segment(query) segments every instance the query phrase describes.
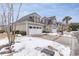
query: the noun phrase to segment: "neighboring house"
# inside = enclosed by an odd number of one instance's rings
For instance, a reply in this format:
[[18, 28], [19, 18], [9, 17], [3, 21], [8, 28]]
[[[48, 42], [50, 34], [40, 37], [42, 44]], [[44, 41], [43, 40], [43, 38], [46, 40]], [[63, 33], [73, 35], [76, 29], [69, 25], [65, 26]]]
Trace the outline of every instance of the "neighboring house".
[[57, 22], [56, 18], [52, 19], [52, 17], [49, 17], [51, 21], [51, 32], [56, 33], [58, 28], [57, 23]]
[[41, 20], [41, 21], [44, 25], [44, 31], [47, 32], [57, 32], [57, 23], [56, 19], [52, 19], [51, 17], [43, 17]]
[[49, 32], [50, 32], [50, 28], [48, 24], [48, 19], [49, 21], [48, 17], [45, 17], [41, 18], [41, 23], [45, 24], [44, 25], [44, 30], [42, 31]]
[[36, 14], [38, 13], [33, 13], [28, 15], [27, 15], [21, 18], [17, 21], [16, 22], [16, 30], [22, 31], [26, 31], [26, 34], [31, 35], [42, 34], [43, 30], [43, 26], [45, 26], [41, 23], [40, 19], [40, 15]]

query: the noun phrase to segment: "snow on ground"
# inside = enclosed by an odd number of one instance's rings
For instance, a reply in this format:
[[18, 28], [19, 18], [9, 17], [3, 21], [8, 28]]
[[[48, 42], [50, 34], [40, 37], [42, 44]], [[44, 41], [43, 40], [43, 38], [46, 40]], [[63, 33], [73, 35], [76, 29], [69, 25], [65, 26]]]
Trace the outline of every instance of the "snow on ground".
[[[70, 34], [64, 34], [61, 36], [68, 37], [72, 37], [72, 35]], [[57, 33], [48, 33], [48, 35], [55, 35], [59, 36], [59, 34]]]
[[[51, 46], [57, 50], [58, 50], [59, 53], [60, 53], [67, 56], [67, 55], [70, 55], [70, 48], [69, 47], [66, 47], [58, 43], [53, 41], [45, 40], [45, 39], [41, 39], [41, 38], [34, 38], [34, 37], [19, 37], [17, 38], [16, 42], [19, 41], [22, 44], [22, 48], [24, 45], [25, 49], [22, 51], [22, 53], [24, 52], [27, 52], [24, 55], [29, 55], [29, 54], [31, 52], [33, 56], [35, 54], [35, 55], [39, 55], [40, 52], [38, 54], [36, 54], [37, 51], [34, 48], [36, 48], [36, 47], [46, 48], [47, 46]], [[18, 46], [20, 49], [21, 45], [18, 45]], [[14, 48], [16, 51], [18, 48], [16, 47], [16, 48]], [[18, 53], [13, 55], [18, 55]], [[20, 53], [22, 56], [23, 54]], [[14, 46], [17, 46], [16, 44]], [[30, 52], [28, 53], [28, 52]], [[18, 43], [19, 44], [19, 43]], [[17, 48], [17, 49], [16, 49]], [[25, 50], [25, 51], [24, 51]], [[33, 53], [32, 52], [33, 52]]]
[[[41, 49], [43, 49], [44, 48], [48, 48], [48, 46], [50, 46], [54, 48], [55, 50], [56, 48], [55, 53], [54, 57], [55, 56], [60, 56], [60, 53], [65, 56], [69, 56], [70, 54], [70, 48], [69, 47], [65, 47], [65, 46], [53, 41], [43, 39], [34, 37], [27, 37], [25, 36], [21, 37], [17, 37], [14, 45], [11, 46], [15, 48], [11, 49], [17, 52], [13, 53], [13, 56], [47, 56], [47, 54], [43, 53], [41, 53]], [[36, 48], [39, 47], [40, 49], [38, 50], [34, 49]], [[5, 39], [5, 41], [6, 41], [6, 40]], [[1, 41], [0, 40], [0, 42], [1, 42]]]
[[62, 36], [68, 37], [72, 37], [72, 35], [63, 34], [65, 35]]
[[48, 33], [48, 35], [55, 35], [59, 36], [59, 34], [57, 33]]
[[7, 44], [8, 43], [8, 39], [6, 38], [2, 39], [0, 39], [0, 46], [3, 45]]

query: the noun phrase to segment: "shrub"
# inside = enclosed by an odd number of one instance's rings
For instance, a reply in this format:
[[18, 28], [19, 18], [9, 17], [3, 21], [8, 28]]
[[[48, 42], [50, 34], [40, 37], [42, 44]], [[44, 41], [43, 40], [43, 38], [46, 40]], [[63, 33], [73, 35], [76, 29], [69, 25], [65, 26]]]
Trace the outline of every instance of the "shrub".
[[72, 30], [72, 28], [68, 26], [67, 30], [66, 28], [67, 32], [73, 31]]
[[59, 26], [57, 29], [57, 32], [61, 32], [61, 28]]
[[43, 33], [49, 33], [49, 31], [43, 31]]
[[12, 31], [13, 35], [15, 33], [16, 34], [20, 34], [20, 31], [18, 30], [14, 31]]
[[16, 29], [15, 34], [20, 34], [20, 32], [21, 31], [17, 30]]
[[[26, 36], [26, 31], [21, 31], [17, 30], [16, 29], [15, 34], [20, 34], [24, 36], [25, 34]], [[14, 31], [13, 30], [13, 32], [14, 32]]]
[[77, 31], [79, 28], [79, 24], [70, 24], [69, 26], [72, 30], [73, 31]]
[[4, 33], [5, 31], [4, 30], [0, 30], [0, 33]]
[[26, 36], [26, 32], [24, 31], [20, 31], [20, 34], [24, 36], [25, 34]]

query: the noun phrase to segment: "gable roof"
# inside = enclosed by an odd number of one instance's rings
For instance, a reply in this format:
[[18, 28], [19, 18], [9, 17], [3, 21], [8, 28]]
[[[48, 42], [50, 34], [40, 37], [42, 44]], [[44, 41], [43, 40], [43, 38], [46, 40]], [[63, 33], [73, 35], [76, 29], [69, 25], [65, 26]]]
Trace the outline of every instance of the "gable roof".
[[27, 21], [31, 21], [32, 22], [29, 17], [30, 16], [37, 15], [38, 17], [42, 17], [40, 15], [35, 12], [24, 16], [15, 22], [19, 23], [17, 22]]

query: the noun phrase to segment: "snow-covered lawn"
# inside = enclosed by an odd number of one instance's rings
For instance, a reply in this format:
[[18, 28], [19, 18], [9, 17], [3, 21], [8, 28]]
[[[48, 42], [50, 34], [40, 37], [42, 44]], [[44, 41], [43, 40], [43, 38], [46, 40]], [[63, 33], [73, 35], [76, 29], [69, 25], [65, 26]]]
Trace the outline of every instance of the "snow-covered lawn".
[[[59, 43], [52, 41], [44, 39], [33, 37], [20, 36], [22, 37], [16, 37], [16, 40], [14, 45], [12, 45], [13, 48], [11, 49], [15, 51], [13, 54], [13, 56], [47, 56], [47, 54], [40, 51], [45, 48], [46, 49], [52, 50], [47, 47], [49, 46], [53, 48], [52, 52], [53, 50], [55, 52], [54, 56], [60, 56], [60, 54], [64, 55], [65, 56], [69, 56], [70, 54], [70, 48], [69, 47], [65, 47], [65, 46]], [[0, 41], [1, 42], [0, 45], [2, 45], [2, 43], [6, 43], [4, 42], [1, 40]], [[6, 42], [7, 43], [6, 37], [5, 40]]]
[[[60, 34], [58, 33], [48, 33], [48, 35], [53, 35], [60, 36]], [[70, 34], [64, 34], [61, 36], [68, 37], [72, 37], [72, 35]]]
[[59, 36], [59, 34], [57, 33], [48, 33], [48, 35], [55, 35]]

